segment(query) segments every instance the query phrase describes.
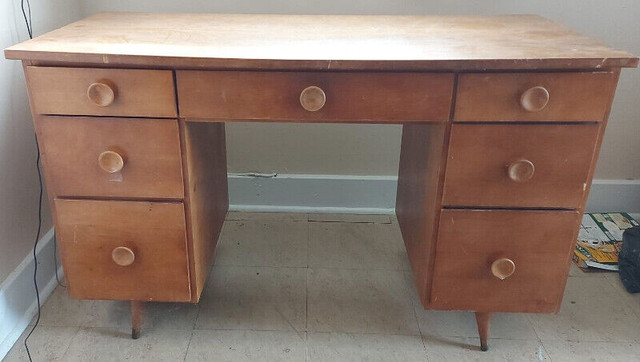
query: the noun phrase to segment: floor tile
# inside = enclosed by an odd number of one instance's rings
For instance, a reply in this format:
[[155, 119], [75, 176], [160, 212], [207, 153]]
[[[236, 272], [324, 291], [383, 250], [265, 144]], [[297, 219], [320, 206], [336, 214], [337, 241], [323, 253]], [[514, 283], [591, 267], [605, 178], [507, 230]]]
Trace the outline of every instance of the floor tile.
[[308, 333], [308, 339], [309, 361], [379, 361], [383, 362], [392, 361], [404, 362], [417, 361], [427, 361], [423, 343], [420, 336], [406, 336], [371, 334], [320, 333]]
[[542, 342], [551, 359], [555, 362], [562, 362], [564, 361], [571, 362], [579, 360], [582, 361], [614, 362], [623, 361], [640, 361], [640, 345], [633, 343], [595, 342], [574, 342], [557, 340], [545, 341]]
[[215, 264], [222, 266], [230, 265], [235, 266], [263, 266], [286, 267], [307, 267], [308, 223], [272, 220], [270, 221], [229, 221], [225, 222], [218, 246]]
[[613, 273], [605, 277], [617, 292], [622, 301], [626, 302], [629, 307], [634, 313], [638, 317], [640, 318], [640, 293], [634, 293], [634, 294], [627, 292], [619, 277], [618, 273]]
[[409, 288], [412, 288], [403, 272], [382, 270], [328, 269], [308, 269], [308, 330], [316, 332], [384, 333], [391, 334], [418, 335], [419, 331], [409, 296]]
[[69, 298], [66, 288], [57, 287], [47, 300], [42, 307], [40, 325], [47, 326], [78, 327], [111, 327], [130, 328], [130, 303], [125, 301], [80, 300]]
[[147, 303], [146, 312], [142, 329], [170, 329], [191, 330], [194, 328], [199, 309], [199, 304], [185, 303]]
[[[28, 341], [29, 350], [33, 361], [63, 361], [63, 356], [70, 344], [72, 339], [80, 329], [76, 327], [56, 327], [38, 326], [31, 336]], [[32, 328], [28, 327], [25, 331], [2, 361], [7, 362], [29, 361], [27, 353], [24, 344], [24, 340]]]
[[[425, 310], [419, 303], [416, 307], [416, 313], [422, 334], [428, 336], [446, 336], [469, 337], [478, 337], [478, 331], [474, 313], [465, 311], [445, 311]], [[490, 319], [490, 337], [495, 338], [520, 339], [537, 339], [537, 335], [526, 314], [514, 313], [492, 313]]]
[[305, 213], [289, 213], [267, 212], [239, 212], [229, 211], [226, 217], [226, 221], [242, 221], [253, 220], [266, 221], [270, 220], [285, 221], [308, 221], [308, 215]]
[[339, 214], [321, 213], [316, 214], [308, 214], [309, 221], [314, 222], [335, 222], [358, 223], [376, 223], [391, 224], [391, 215], [371, 214]]
[[192, 331], [182, 330], [163, 329], [150, 331], [143, 330], [140, 338], [136, 340], [131, 339], [130, 333], [125, 333], [109, 328], [86, 328], [80, 330], [73, 339], [64, 357], [64, 361], [121, 361], [125, 360], [138, 361], [144, 360], [151, 361], [182, 361], [185, 357]]
[[304, 331], [306, 323], [306, 268], [228, 267], [214, 267], [210, 279], [200, 302], [200, 312], [196, 325], [196, 329], [243, 329], [266, 330]]
[[478, 338], [450, 337], [424, 337], [425, 344], [429, 361], [451, 361], [455, 362], [464, 361], [545, 361], [550, 360], [544, 348], [540, 342], [536, 340], [520, 340], [498, 339], [490, 339], [489, 344], [489, 350], [485, 352], [480, 351]]
[[618, 342], [638, 340], [640, 336], [640, 319], [633, 312], [627, 303], [623, 301], [619, 294], [606, 278], [569, 278], [559, 314], [530, 314], [529, 318], [540, 339], [547, 340], [596, 341], [614, 341]]
[[[65, 288], [58, 287], [51, 295], [42, 308], [40, 325], [47, 326], [114, 328], [118, 328], [123, 331], [130, 330], [131, 323], [130, 314], [130, 303], [126, 301], [92, 300], [79, 300], [70, 298]], [[154, 328], [193, 329], [198, 311], [198, 305], [187, 303], [155, 303], [148, 303], [143, 325], [145, 329]]]
[[338, 223], [326, 223], [309, 223], [309, 266], [313, 268], [344, 268], [410, 270], [410, 266], [404, 245], [397, 225], [386, 224]]
[[249, 362], [258, 361], [305, 361], [305, 332], [265, 331], [243, 331], [221, 330], [212, 331], [196, 330], [193, 334], [185, 361], [245, 361]]

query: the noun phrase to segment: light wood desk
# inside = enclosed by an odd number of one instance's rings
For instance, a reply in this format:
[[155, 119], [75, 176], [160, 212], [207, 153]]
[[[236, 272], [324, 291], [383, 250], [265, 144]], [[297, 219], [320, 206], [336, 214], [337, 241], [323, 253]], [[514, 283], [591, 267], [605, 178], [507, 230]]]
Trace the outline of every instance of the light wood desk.
[[214, 257], [217, 239], [228, 208], [224, 122], [244, 121], [271, 122], [400, 123], [403, 129], [396, 211], [420, 297], [425, 308], [476, 311], [482, 350], [487, 349], [488, 321], [491, 312], [557, 312], [560, 306], [576, 236], [621, 67], [636, 67], [639, 59], [536, 16], [462, 17], [430, 16], [312, 16], [103, 13], [6, 49], [6, 58], [23, 60], [47, 186], [70, 295], [75, 298], [132, 300], [133, 338], [139, 335], [145, 301], [198, 302]]

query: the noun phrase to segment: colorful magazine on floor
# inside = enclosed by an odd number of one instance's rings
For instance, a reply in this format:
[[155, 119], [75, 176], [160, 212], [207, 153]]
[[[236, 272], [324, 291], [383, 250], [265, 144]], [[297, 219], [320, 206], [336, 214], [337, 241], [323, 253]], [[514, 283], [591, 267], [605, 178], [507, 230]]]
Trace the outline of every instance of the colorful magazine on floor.
[[638, 222], [631, 217], [628, 213], [620, 212], [616, 213], [584, 213], [578, 236], [578, 240], [574, 254], [573, 259], [580, 268], [587, 269], [598, 269], [616, 271], [618, 270], [618, 253], [622, 245], [622, 235], [624, 230], [633, 226], [639, 226]]

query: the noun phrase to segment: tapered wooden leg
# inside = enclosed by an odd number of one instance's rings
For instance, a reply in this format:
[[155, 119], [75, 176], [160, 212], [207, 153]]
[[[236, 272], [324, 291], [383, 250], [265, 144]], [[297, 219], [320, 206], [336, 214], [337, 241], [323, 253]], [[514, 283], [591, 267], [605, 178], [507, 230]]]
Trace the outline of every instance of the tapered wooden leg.
[[146, 302], [136, 301], [131, 301], [131, 313], [132, 331], [131, 336], [132, 334], [132, 339], [138, 339], [140, 336], [140, 331], [143, 323], [144, 317], [146, 310]]
[[488, 349], [489, 322], [490, 313], [476, 312], [475, 314], [477, 323], [478, 331], [480, 339], [481, 349], [483, 351], [487, 351]]

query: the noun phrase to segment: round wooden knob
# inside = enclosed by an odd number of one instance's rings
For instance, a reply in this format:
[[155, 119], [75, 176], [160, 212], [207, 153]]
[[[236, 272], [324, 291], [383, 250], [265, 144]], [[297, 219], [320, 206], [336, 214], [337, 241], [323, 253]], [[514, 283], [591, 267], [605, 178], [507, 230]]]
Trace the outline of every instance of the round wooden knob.
[[508, 175], [511, 180], [515, 182], [525, 182], [529, 180], [533, 177], [535, 170], [534, 164], [530, 161], [525, 159], [521, 159], [512, 163], [508, 166]]
[[317, 111], [323, 108], [326, 102], [326, 96], [323, 90], [316, 86], [309, 86], [302, 91], [300, 95], [300, 102], [303, 108], [308, 111], [313, 112]]
[[501, 258], [493, 262], [491, 266], [491, 271], [494, 276], [501, 280], [503, 280], [511, 276], [515, 271], [515, 263], [511, 260], [507, 258]]
[[119, 172], [123, 169], [125, 161], [124, 156], [117, 152], [112, 150], [108, 150], [103, 152], [99, 155], [98, 160], [99, 167], [103, 170], [108, 173], [114, 173]]
[[115, 263], [120, 266], [128, 266], [132, 264], [135, 260], [135, 256], [134, 252], [129, 247], [120, 246], [113, 249], [112, 254], [112, 258]]
[[535, 112], [540, 111], [546, 107], [550, 99], [550, 95], [547, 89], [541, 86], [536, 86], [526, 90], [521, 96], [520, 101], [521, 106], [527, 111], [531, 112]]
[[93, 83], [88, 87], [87, 92], [87, 96], [91, 103], [98, 106], [103, 107], [109, 106], [114, 102], [116, 95], [115, 86], [109, 81], [104, 80]]

